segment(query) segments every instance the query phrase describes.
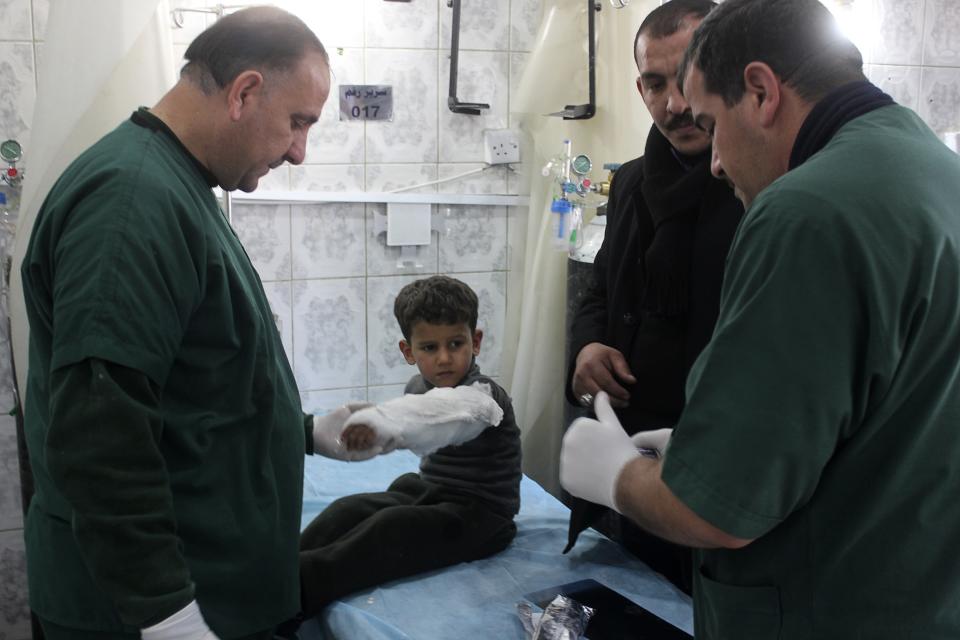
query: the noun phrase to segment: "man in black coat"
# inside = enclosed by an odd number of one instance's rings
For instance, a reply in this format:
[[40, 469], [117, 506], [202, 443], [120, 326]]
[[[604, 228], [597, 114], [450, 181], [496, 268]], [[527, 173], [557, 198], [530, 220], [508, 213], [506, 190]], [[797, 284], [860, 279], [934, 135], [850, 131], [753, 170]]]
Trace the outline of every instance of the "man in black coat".
[[[710, 137], [694, 125], [689, 107], [676, 84], [676, 71], [695, 28], [715, 4], [709, 0], [671, 0], [649, 14], [638, 29], [634, 48], [639, 74], [636, 85], [654, 121], [643, 156], [624, 164], [615, 174], [608, 203], [605, 240], [595, 259], [592, 285], [584, 297], [572, 323], [571, 359], [566, 390], [568, 401], [589, 407], [598, 391], [607, 391], [620, 421], [630, 434], [673, 426], [684, 404], [684, 384], [691, 365], [709, 340], [717, 317], [725, 256], [744, 209], [729, 185], [711, 176]], [[650, 566], [689, 593], [691, 584], [690, 551], [649, 535], [605, 507], [575, 499], [571, 518], [569, 551], [581, 530], [591, 525], [621, 543]]]

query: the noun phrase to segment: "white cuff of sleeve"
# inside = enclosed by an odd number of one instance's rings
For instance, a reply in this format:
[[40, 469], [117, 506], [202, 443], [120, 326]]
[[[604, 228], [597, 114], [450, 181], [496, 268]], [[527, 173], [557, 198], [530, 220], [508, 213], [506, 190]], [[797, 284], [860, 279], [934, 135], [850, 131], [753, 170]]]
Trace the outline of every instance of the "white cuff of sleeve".
[[141, 630], [141, 636], [143, 640], [217, 640], [215, 636], [205, 622], [195, 599], [179, 611], [162, 621], [156, 624]]

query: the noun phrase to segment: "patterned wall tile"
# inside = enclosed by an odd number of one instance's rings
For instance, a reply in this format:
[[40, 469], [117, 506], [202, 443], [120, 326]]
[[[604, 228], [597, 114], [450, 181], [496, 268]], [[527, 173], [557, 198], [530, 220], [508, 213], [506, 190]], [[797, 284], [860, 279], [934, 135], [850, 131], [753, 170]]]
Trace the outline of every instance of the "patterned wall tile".
[[320, 119], [310, 130], [307, 147], [306, 162], [312, 164], [338, 163], [343, 164], [364, 162], [364, 137], [365, 125], [363, 121], [340, 121], [339, 94], [341, 85], [364, 84], [363, 49], [337, 49], [329, 52], [331, 63], [331, 90]]
[[874, 44], [874, 51], [868, 55], [870, 63], [916, 65], [922, 62], [922, 32], [924, 0], [875, 0], [875, 6], [879, 28], [879, 38]]
[[409, 3], [395, 2], [385, 2], [381, 0], [365, 0], [364, 4], [366, 43], [367, 47], [413, 48], [429, 48], [436, 49], [438, 45], [438, 8], [446, 3], [442, 0], [417, 0]]
[[431, 232], [431, 244], [405, 249], [399, 246], [387, 246], [386, 228], [386, 204], [368, 204], [367, 209], [367, 275], [423, 274], [437, 273], [438, 241], [436, 233]]
[[375, 386], [368, 387], [368, 400], [377, 404], [403, 396], [406, 384]]
[[525, 67], [530, 56], [528, 53], [511, 53], [509, 60], [510, 105], [509, 110], [508, 126], [516, 128], [519, 126], [523, 114], [515, 113], [516, 106], [513, 100], [514, 96], [518, 96], [519, 88]]
[[286, 280], [291, 279], [291, 253], [290, 249], [291, 227], [290, 205], [273, 205], [234, 203], [232, 225], [263, 281]]
[[33, 31], [35, 40], [44, 40], [47, 27], [49, 12], [50, 0], [32, 0]]
[[[13, 369], [11, 358], [7, 357], [10, 352], [9, 324], [5, 321], [8, 317], [8, 305], [6, 295], [1, 295], [0, 300], [0, 420], [5, 419], [11, 410], [15, 408], [15, 395]], [[13, 233], [4, 230], [0, 232], [0, 262], [5, 263], [13, 248]], [[2, 518], [2, 511], [0, 511], [0, 518]]]
[[[481, 115], [477, 116], [453, 113], [446, 105], [448, 92], [440, 92], [440, 162], [478, 162], [484, 159], [483, 142], [485, 129], [504, 129], [508, 123], [508, 55], [503, 53], [463, 51], [460, 57], [458, 76], [457, 96], [462, 101], [478, 102], [489, 104], [491, 109], [482, 110]], [[449, 78], [449, 59], [441, 60], [441, 78]]]
[[439, 249], [439, 271], [445, 273], [503, 270], [507, 268], [507, 218], [506, 207], [494, 206], [440, 206], [444, 229], [440, 232]]
[[367, 402], [367, 387], [353, 387], [349, 388], [301, 392], [301, 400], [304, 412], [316, 415], [324, 415], [345, 404], [353, 402]]
[[[438, 180], [448, 180], [437, 185], [439, 193], [464, 194], [505, 194], [507, 187], [507, 176], [511, 173], [511, 169], [506, 165], [496, 165], [488, 167], [483, 164], [439, 164]], [[463, 175], [481, 168], [482, 172]]]
[[17, 40], [28, 41], [34, 37], [31, 22], [31, 7], [30, 0], [0, 0], [0, 40]]
[[26, 561], [22, 530], [0, 532], [0, 638], [7, 640], [29, 640], [31, 636], [31, 624], [27, 590]]
[[960, 68], [941, 68], [925, 67], [922, 74], [921, 87], [921, 99], [918, 113], [925, 121], [939, 136], [948, 131], [960, 131]]
[[483, 330], [484, 334], [481, 346], [481, 352], [477, 359], [482, 372], [489, 376], [501, 375], [502, 356], [506, 317], [506, 272], [490, 272], [487, 273], [451, 274], [469, 285], [475, 292], [479, 299], [478, 328]]
[[19, 466], [15, 419], [8, 415], [1, 415], [0, 420], [0, 531], [22, 527], [22, 504], [20, 492], [20, 485]]
[[274, 0], [272, 3], [293, 13], [299, 17], [313, 30], [332, 56], [337, 47], [363, 47], [363, 6], [355, 0], [347, 2], [321, 2], [298, 0]]
[[[385, 84], [393, 86], [394, 112], [392, 121], [377, 121], [366, 123], [367, 161], [373, 163], [396, 162], [437, 162], [438, 72], [438, 50], [421, 51], [368, 49], [366, 57], [366, 84]], [[402, 8], [419, 4], [393, 3], [378, 1], [379, 5], [394, 5]]]
[[960, 0], [926, 0], [926, 8], [923, 63], [927, 65], [960, 66]]
[[363, 278], [295, 281], [293, 285], [293, 324], [294, 370], [301, 391], [362, 386], [367, 383], [366, 364], [365, 282]]
[[917, 111], [919, 103], [921, 67], [914, 67], [886, 65], [866, 65], [866, 74], [868, 79], [888, 94], [898, 103]]
[[[434, 193], [438, 190], [434, 183], [437, 178], [437, 164], [366, 164], [366, 181], [367, 191], [378, 192], [389, 192], [400, 189], [407, 193]], [[418, 185], [427, 185], [417, 188], [410, 188]]]
[[265, 293], [267, 297], [277, 325], [288, 361], [292, 363], [293, 359], [293, 325], [292, 302], [292, 285], [288, 280], [281, 282], [267, 282], [263, 284]]
[[281, 165], [271, 170], [265, 175], [259, 178], [256, 189], [259, 191], [288, 191], [290, 188], [290, 164], [285, 162]]
[[533, 49], [542, 14], [542, 0], [513, 0], [511, 1], [510, 51], [529, 51]]
[[405, 384], [410, 377], [417, 373], [416, 368], [406, 363], [397, 344], [404, 337], [393, 313], [394, 300], [402, 287], [418, 278], [414, 276], [368, 278], [367, 299], [368, 348], [368, 370], [369, 384], [374, 385]]
[[360, 164], [326, 165], [316, 165], [306, 164], [304, 165], [290, 167], [291, 181], [291, 189], [295, 191], [364, 191], [364, 166]]
[[[506, 50], [509, 43], [510, 0], [471, 0], [461, 3], [459, 42], [459, 50]], [[452, 10], [442, 1], [440, 15], [441, 24], [440, 39], [440, 49], [449, 51], [451, 40]]]
[[294, 278], [322, 278], [364, 276], [366, 268], [365, 241], [365, 209], [363, 203], [334, 203], [311, 205], [296, 205], [292, 207], [293, 250], [292, 250]]
[[25, 149], [29, 149], [28, 137], [36, 96], [34, 69], [33, 46], [28, 43], [14, 43], [0, 42], [0, 137], [4, 139], [11, 138], [19, 140]]
[[531, 213], [527, 207], [507, 207], [507, 260], [509, 275], [522, 278], [524, 262], [526, 231]]
[[[507, 173], [507, 189], [506, 193], [512, 195], [529, 195], [531, 186], [531, 183], [528, 166], [522, 164], [513, 171]], [[532, 141], [522, 142], [522, 149], [532, 149]]]

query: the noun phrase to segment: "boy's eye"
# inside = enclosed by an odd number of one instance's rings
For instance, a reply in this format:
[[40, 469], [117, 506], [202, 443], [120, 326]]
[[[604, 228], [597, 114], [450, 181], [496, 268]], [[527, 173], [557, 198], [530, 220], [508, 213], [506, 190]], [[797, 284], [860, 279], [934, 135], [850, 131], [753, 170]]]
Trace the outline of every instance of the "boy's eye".
[[452, 349], [459, 349], [464, 344], [463, 341], [453, 341], [449, 343], [449, 348]]

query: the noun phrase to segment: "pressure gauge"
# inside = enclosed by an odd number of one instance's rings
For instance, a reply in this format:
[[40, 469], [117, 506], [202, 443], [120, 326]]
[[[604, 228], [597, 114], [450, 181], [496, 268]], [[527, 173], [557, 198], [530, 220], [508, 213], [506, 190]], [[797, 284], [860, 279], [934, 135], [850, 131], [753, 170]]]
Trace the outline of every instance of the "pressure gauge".
[[0, 143], [0, 158], [9, 163], [16, 163], [22, 156], [22, 146], [15, 140], [10, 139]]
[[592, 168], [592, 162], [588, 156], [584, 154], [579, 154], [571, 160], [571, 169], [577, 174], [582, 176], [588, 174]]

